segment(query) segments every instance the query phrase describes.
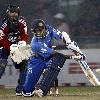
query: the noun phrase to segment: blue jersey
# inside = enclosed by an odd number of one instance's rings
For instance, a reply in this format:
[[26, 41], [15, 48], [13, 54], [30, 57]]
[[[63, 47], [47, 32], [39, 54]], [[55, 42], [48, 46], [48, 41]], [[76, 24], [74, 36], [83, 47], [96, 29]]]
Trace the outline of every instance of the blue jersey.
[[52, 39], [54, 38], [58, 40], [58, 39], [62, 39], [62, 35], [61, 32], [55, 29], [48, 25], [47, 26], [47, 31], [45, 32], [47, 32], [45, 37], [43, 38], [38, 38], [34, 36], [32, 39], [31, 43], [32, 51], [37, 55], [41, 56], [45, 58], [47, 58], [52, 54], [53, 50], [53, 49], [49, 47], [52, 47]]

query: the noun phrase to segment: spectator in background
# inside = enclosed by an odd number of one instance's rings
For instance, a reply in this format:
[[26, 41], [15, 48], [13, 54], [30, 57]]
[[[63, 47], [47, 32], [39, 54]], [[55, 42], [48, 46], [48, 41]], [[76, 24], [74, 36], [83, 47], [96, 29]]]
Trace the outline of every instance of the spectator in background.
[[63, 31], [69, 33], [69, 26], [65, 20], [65, 16], [61, 13], [57, 13], [54, 17], [54, 19], [57, 29], [61, 31], [62, 32]]
[[[57, 29], [62, 32], [64, 31], [65, 32], [69, 33], [69, 25], [67, 24], [66, 20], [65, 15], [61, 13], [57, 13], [55, 16], [54, 14], [54, 17], [53, 23], [55, 23], [56, 30]], [[54, 44], [55, 46], [56, 44], [57, 48], [61, 48], [64, 47], [64, 43], [61, 41], [55, 41]], [[70, 35], [71, 34], [69, 34], [69, 35]]]

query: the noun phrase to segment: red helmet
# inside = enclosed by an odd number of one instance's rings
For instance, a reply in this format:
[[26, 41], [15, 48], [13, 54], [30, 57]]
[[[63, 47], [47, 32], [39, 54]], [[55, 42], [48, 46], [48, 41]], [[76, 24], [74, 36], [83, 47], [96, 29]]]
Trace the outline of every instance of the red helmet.
[[6, 13], [10, 12], [14, 13], [12, 12], [17, 12], [19, 16], [20, 14], [20, 10], [19, 6], [13, 5], [8, 5], [8, 7], [6, 11]]
[[20, 8], [18, 6], [12, 5], [8, 5], [8, 7], [6, 11], [8, 20], [10, 23], [14, 25], [15, 23], [17, 25], [18, 24], [18, 20], [20, 13]]

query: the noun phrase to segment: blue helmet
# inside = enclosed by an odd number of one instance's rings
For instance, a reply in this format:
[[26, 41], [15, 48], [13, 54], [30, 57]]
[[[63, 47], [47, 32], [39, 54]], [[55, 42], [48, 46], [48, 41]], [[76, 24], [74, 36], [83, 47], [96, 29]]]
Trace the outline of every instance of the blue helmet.
[[34, 33], [35, 36], [39, 38], [44, 38], [46, 35], [46, 29], [47, 31], [46, 25], [44, 21], [40, 19], [35, 19], [32, 24], [31, 30], [33, 34]]

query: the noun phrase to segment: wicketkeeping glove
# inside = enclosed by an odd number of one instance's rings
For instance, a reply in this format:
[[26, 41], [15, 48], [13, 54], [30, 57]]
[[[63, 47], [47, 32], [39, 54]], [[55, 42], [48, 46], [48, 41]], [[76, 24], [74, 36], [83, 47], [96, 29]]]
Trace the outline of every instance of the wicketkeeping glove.
[[32, 54], [31, 48], [30, 45], [26, 45], [26, 42], [25, 41], [21, 41], [17, 44], [12, 44], [10, 47], [10, 55], [14, 62], [16, 62], [18, 64], [24, 60], [28, 60], [29, 58]]
[[29, 57], [32, 55], [31, 46], [30, 45], [26, 45], [26, 42], [24, 41], [19, 41], [18, 43], [19, 51], [24, 54], [24, 56], [26, 60], [30, 58]]
[[21, 61], [22, 63], [22, 60], [23, 54], [19, 51], [18, 46], [17, 44], [12, 44], [10, 47], [10, 56], [14, 62], [16, 62], [18, 65]]

